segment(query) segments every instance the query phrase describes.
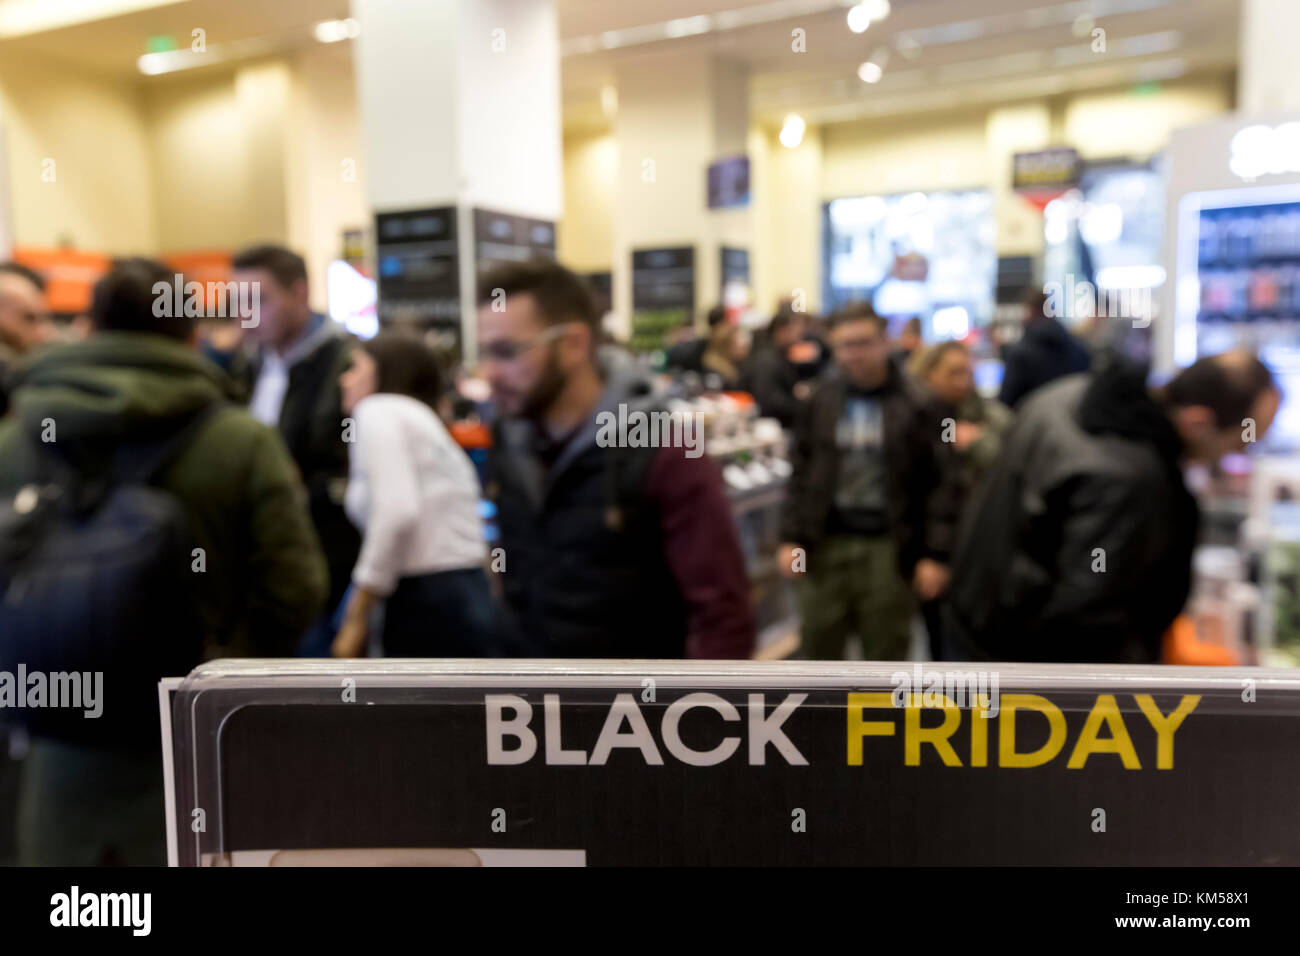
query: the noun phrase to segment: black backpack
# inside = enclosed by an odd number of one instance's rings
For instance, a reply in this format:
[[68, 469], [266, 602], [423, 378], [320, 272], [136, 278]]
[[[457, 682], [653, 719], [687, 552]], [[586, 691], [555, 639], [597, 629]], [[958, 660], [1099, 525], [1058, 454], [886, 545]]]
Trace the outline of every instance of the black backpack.
[[[154, 443], [117, 446], [99, 468], [74, 467], [57, 453], [57, 445], [30, 441], [26, 474], [32, 479], [14, 497], [0, 502], [0, 671], [12, 675], [15, 700], [4, 700], [3, 715], [37, 735], [93, 746], [136, 749], [157, 747], [158, 707], [157, 680], [164, 676], [184, 676], [201, 660], [202, 638], [195, 597], [192, 540], [187, 514], [175, 496], [148, 484], [191, 440], [221, 404], [213, 402], [177, 431]], [[99, 717], [85, 716], [98, 707]], [[44, 701], [37, 695], [43, 681]]]

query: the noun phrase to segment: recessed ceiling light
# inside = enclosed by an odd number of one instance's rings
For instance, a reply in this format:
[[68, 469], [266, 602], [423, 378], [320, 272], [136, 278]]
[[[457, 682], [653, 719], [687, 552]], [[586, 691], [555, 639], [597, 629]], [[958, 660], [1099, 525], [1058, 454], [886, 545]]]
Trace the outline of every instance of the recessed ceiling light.
[[883, 75], [883, 69], [876, 63], [869, 61], [865, 61], [859, 67], [857, 73], [858, 77], [864, 82], [871, 84], [879, 82]]
[[328, 20], [317, 23], [314, 29], [315, 38], [321, 43], [332, 43], [355, 38], [359, 35], [360, 29], [359, 22], [352, 18], [337, 20]]
[[847, 13], [847, 23], [851, 31], [858, 34], [865, 32], [870, 26], [872, 19], [865, 4], [857, 4], [849, 9]]
[[779, 140], [786, 148], [794, 148], [800, 145], [806, 128], [806, 124], [802, 117], [793, 113], [787, 115], [779, 135]]

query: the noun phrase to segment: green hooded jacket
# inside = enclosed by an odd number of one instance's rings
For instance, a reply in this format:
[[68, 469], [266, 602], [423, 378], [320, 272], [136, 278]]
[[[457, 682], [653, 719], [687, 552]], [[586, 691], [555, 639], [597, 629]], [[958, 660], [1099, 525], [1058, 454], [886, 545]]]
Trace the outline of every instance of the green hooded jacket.
[[[321, 610], [328, 590], [327, 566], [308, 516], [302, 484], [278, 434], [232, 404], [218, 410], [154, 479], [153, 485], [173, 494], [188, 512], [195, 545], [204, 549], [205, 566], [197, 583], [206, 656], [280, 656], [293, 654], [297, 640]], [[11, 412], [0, 424], [0, 495], [11, 496], [28, 481], [24, 469], [32, 440], [51, 430], [61, 452], [74, 461], [101, 461], [119, 443], [156, 441], [176, 429], [211, 402], [231, 399], [232, 384], [222, 371], [180, 342], [146, 333], [103, 332], [82, 343], [57, 345], [37, 352], [11, 371]]]

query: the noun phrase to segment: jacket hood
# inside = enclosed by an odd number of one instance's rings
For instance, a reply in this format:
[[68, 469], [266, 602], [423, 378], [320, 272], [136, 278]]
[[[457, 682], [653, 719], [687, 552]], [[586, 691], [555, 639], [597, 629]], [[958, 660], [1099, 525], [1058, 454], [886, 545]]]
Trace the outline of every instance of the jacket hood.
[[1062, 350], [1070, 343], [1071, 335], [1065, 327], [1059, 320], [1049, 317], [1042, 317], [1025, 325], [1024, 339], [1046, 348], [1054, 350]]
[[606, 385], [605, 390], [595, 412], [616, 410], [620, 404], [626, 404], [631, 408], [647, 408], [657, 403], [657, 396], [652, 374], [631, 355], [619, 347], [605, 346], [600, 348], [597, 358]]
[[1182, 450], [1182, 442], [1165, 409], [1154, 400], [1146, 386], [1145, 368], [1113, 354], [1102, 362], [1086, 388], [1079, 406], [1079, 423], [1086, 432], [1097, 435], [1112, 435], [1154, 446], [1164, 461], [1177, 470]]
[[232, 397], [233, 382], [216, 366], [182, 343], [147, 333], [113, 332], [96, 334], [84, 342], [57, 345], [37, 352], [14, 369], [10, 381], [14, 408], [21, 431], [30, 436], [39, 436], [47, 419], [54, 420], [56, 441], [71, 450], [77, 447], [111, 445], [124, 440], [148, 440], [169, 434], [200, 410], [215, 401]]

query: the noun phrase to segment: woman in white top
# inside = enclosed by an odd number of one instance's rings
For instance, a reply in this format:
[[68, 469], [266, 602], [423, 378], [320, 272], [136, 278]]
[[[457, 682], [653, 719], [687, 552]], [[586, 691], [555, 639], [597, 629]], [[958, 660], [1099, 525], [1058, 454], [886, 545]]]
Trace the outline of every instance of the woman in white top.
[[373, 606], [383, 600], [385, 607], [382, 643], [387, 657], [485, 657], [496, 653], [493, 599], [484, 569], [486, 549], [479, 511], [480, 487], [471, 461], [450, 436], [434, 408], [441, 392], [441, 377], [434, 354], [419, 341], [399, 334], [384, 332], [354, 349], [351, 366], [340, 378], [343, 411], [354, 419], [345, 510], [364, 535], [343, 624], [332, 645], [333, 657], [352, 657], [364, 655], [369, 639], [368, 624]]

